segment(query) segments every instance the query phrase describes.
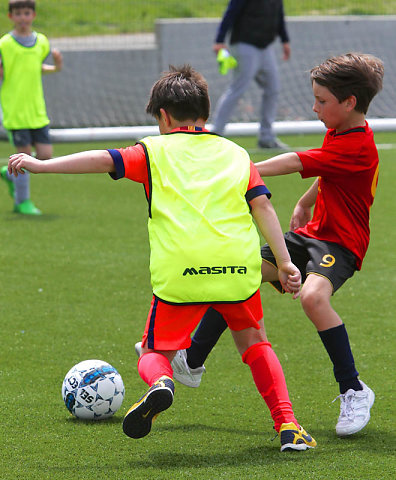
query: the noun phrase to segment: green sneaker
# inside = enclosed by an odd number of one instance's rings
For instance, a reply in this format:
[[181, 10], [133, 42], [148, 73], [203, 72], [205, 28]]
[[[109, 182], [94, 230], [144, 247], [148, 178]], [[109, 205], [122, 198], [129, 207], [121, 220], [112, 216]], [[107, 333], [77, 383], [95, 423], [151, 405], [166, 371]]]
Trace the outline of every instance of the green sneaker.
[[238, 63], [237, 61], [226, 49], [222, 48], [223, 49], [220, 49], [217, 55], [217, 59], [219, 72], [222, 75], [226, 75], [230, 69], [233, 69], [237, 67]]
[[7, 175], [8, 168], [5, 164], [5, 166], [1, 167], [0, 172], [0, 176], [5, 182], [8, 188], [10, 196], [13, 198], [14, 198], [15, 194], [15, 186], [13, 181], [9, 179]]
[[33, 203], [30, 199], [27, 199], [20, 203], [15, 205], [14, 208], [14, 212], [25, 215], [42, 215], [42, 213]]

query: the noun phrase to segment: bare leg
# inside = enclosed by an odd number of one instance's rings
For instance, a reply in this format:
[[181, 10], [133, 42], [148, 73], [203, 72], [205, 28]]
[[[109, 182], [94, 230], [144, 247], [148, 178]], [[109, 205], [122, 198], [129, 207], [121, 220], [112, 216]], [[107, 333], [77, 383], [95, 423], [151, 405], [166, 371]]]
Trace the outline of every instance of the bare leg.
[[162, 351], [150, 349], [145, 346], [143, 347], [142, 348], [142, 355], [146, 353], [152, 353], [154, 352], [162, 355], [166, 357], [170, 363], [172, 361], [177, 351], [176, 350], [172, 351]]
[[330, 301], [333, 291], [333, 287], [328, 279], [314, 274], [309, 274], [301, 290], [301, 303], [305, 313], [316, 327], [318, 331], [326, 330], [341, 325], [343, 322], [339, 316], [331, 306]]
[[252, 327], [248, 328], [238, 331], [230, 330], [239, 353], [242, 355], [246, 352], [246, 350], [255, 344], [263, 342], [268, 342], [265, 330], [264, 323], [263, 319], [259, 321], [260, 329], [256, 329]]
[[37, 143], [36, 145], [35, 143], [36, 153], [36, 158], [42, 160], [46, 160], [51, 158], [53, 153], [53, 149], [52, 144]]

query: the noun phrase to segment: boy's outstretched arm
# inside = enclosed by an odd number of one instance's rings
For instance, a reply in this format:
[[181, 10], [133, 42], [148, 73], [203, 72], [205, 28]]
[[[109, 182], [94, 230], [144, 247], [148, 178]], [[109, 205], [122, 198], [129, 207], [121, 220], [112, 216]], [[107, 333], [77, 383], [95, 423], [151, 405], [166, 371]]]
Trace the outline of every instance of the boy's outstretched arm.
[[303, 170], [303, 166], [298, 155], [292, 151], [287, 153], [281, 154], [261, 162], [254, 164], [262, 177], [288, 174], [301, 171]]
[[311, 209], [315, 202], [317, 197], [318, 191], [318, 178], [315, 181], [307, 191], [302, 196], [298, 201], [294, 209], [290, 222], [290, 229], [295, 230], [300, 227], [304, 227], [308, 222], [311, 218]]
[[269, 245], [275, 257], [277, 263], [279, 279], [285, 291], [292, 294], [294, 299], [298, 297], [301, 283], [301, 274], [297, 267], [291, 262], [289, 253], [286, 246], [282, 230], [276, 213], [270, 201], [264, 194], [251, 200], [250, 205], [252, 210], [252, 214], [258, 227]]
[[9, 173], [14, 175], [23, 174], [25, 170], [34, 173], [67, 173], [71, 174], [88, 173], [107, 173], [115, 171], [113, 160], [110, 154], [107, 150], [91, 150], [60, 157], [44, 161], [42, 161], [23, 153], [18, 153], [10, 156], [8, 168]]

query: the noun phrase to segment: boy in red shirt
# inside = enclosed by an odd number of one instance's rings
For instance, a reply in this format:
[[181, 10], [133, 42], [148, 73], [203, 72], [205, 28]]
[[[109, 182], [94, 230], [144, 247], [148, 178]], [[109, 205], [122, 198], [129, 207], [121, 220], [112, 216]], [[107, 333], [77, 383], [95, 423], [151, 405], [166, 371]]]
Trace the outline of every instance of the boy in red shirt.
[[188, 65], [165, 73], [153, 86], [147, 111], [157, 119], [161, 135], [145, 138], [132, 148], [83, 152], [42, 162], [22, 153], [10, 157], [9, 172], [18, 175], [27, 170], [34, 173], [92, 173], [109, 172], [114, 179], [126, 177], [144, 184], [149, 207], [150, 268], [153, 297], [142, 342], [143, 350], [138, 363], [139, 375], [151, 388], [128, 410], [123, 423], [124, 433], [133, 438], [142, 438], [150, 432], [153, 418], [172, 405], [174, 393], [173, 371], [170, 363], [178, 349], [189, 348], [191, 334], [208, 308], [214, 307], [222, 314], [230, 329], [243, 362], [249, 365], [257, 388], [268, 406], [281, 442], [281, 450], [305, 450], [316, 447], [316, 442], [298, 423], [294, 416], [281, 366], [265, 334], [259, 288], [261, 281], [259, 238], [252, 216], [273, 250], [278, 268], [277, 276], [286, 292], [298, 294], [301, 281], [299, 270], [291, 262], [276, 214], [269, 200], [270, 194], [245, 150], [232, 142], [204, 129], [209, 113], [209, 98], [206, 80]]
[[[292, 215], [290, 225], [291, 230], [285, 234], [285, 241], [293, 262], [301, 270], [303, 285], [300, 296], [302, 306], [307, 316], [314, 324], [333, 364], [335, 380], [339, 383], [341, 406], [335, 432], [340, 436], [351, 435], [361, 430], [368, 423], [375, 396], [373, 391], [359, 379], [345, 326], [330, 304], [331, 297], [356, 270], [360, 270], [369, 242], [369, 214], [377, 186], [379, 161], [372, 131], [365, 120], [365, 115], [372, 98], [381, 90], [384, 71], [382, 61], [370, 55], [353, 53], [331, 58], [311, 70], [311, 81], [315, 99], [313, 110], [328, 129], [321, 148], [295, 153], [286, 153], [256, 164], [261, 176], [282, 175], [300, 171], [302, 178], [317, 177], [313, 184], [297, 203]], [[173, 362], [176, 379], [189, 386], [198, 386], [204, 369], [203, 362], [226, 327], [219, 313], [212, 309], [206, 314], [192, 340], [192, 346], [185, 352], [178, 352]], [[282, 288], [276, 278], [276, 266], [270, 247], [266, 244], [262, 249], [262, 273], [264, 282], [271, 282], [282, 292]], [[314, 211], [311, 219], [311, 209], [314, 205]]]

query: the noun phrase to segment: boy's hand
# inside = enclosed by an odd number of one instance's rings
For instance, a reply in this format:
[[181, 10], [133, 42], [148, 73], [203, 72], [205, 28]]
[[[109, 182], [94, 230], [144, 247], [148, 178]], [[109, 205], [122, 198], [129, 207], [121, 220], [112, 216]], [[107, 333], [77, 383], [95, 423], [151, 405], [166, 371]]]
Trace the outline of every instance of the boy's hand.
[[291, 51], [290, 43], [288, 42], [282, 44], [283, 52], [283, 60], [286, 61], [290, 59]]
[[52, 55], [53, 59], [56, 69], [57, 72], [61, 71], [63, 67], [63, 58], [61, 52], [57, 49], [54, 48], [52, 51]]
[[20, 172], [20, 174], [24, 174], [26, 169], [27, 170], [33, 173], [39, 173], [43, 162], [35, 158], [23, 153], [18, 153], [10, 156], [8, 167], [8, 172], [17, 176]]
[[283, 288], [285, 292], [293, 294], [293, 299], [298, 298], [300, 294], [301, 278], [301, 274], [298, 268], [291, 262], [287, 262], [278, 266], [278, 276]]
[[226, 44], [224, 43], [215, 43], [212, 48], [216, 55], [217, 55], [220, 50], [224, 48], [224, 49], [228, 50], [228, 48]]
[[297, 204], [295, 208], [291, 217], [290, 224], [290, 230], [294, 231], [295, 230], [300, 227], [303, 227], [310, 221], [311, 217], [311, 208], [309, 207], [302, 207], [301, 205]]

